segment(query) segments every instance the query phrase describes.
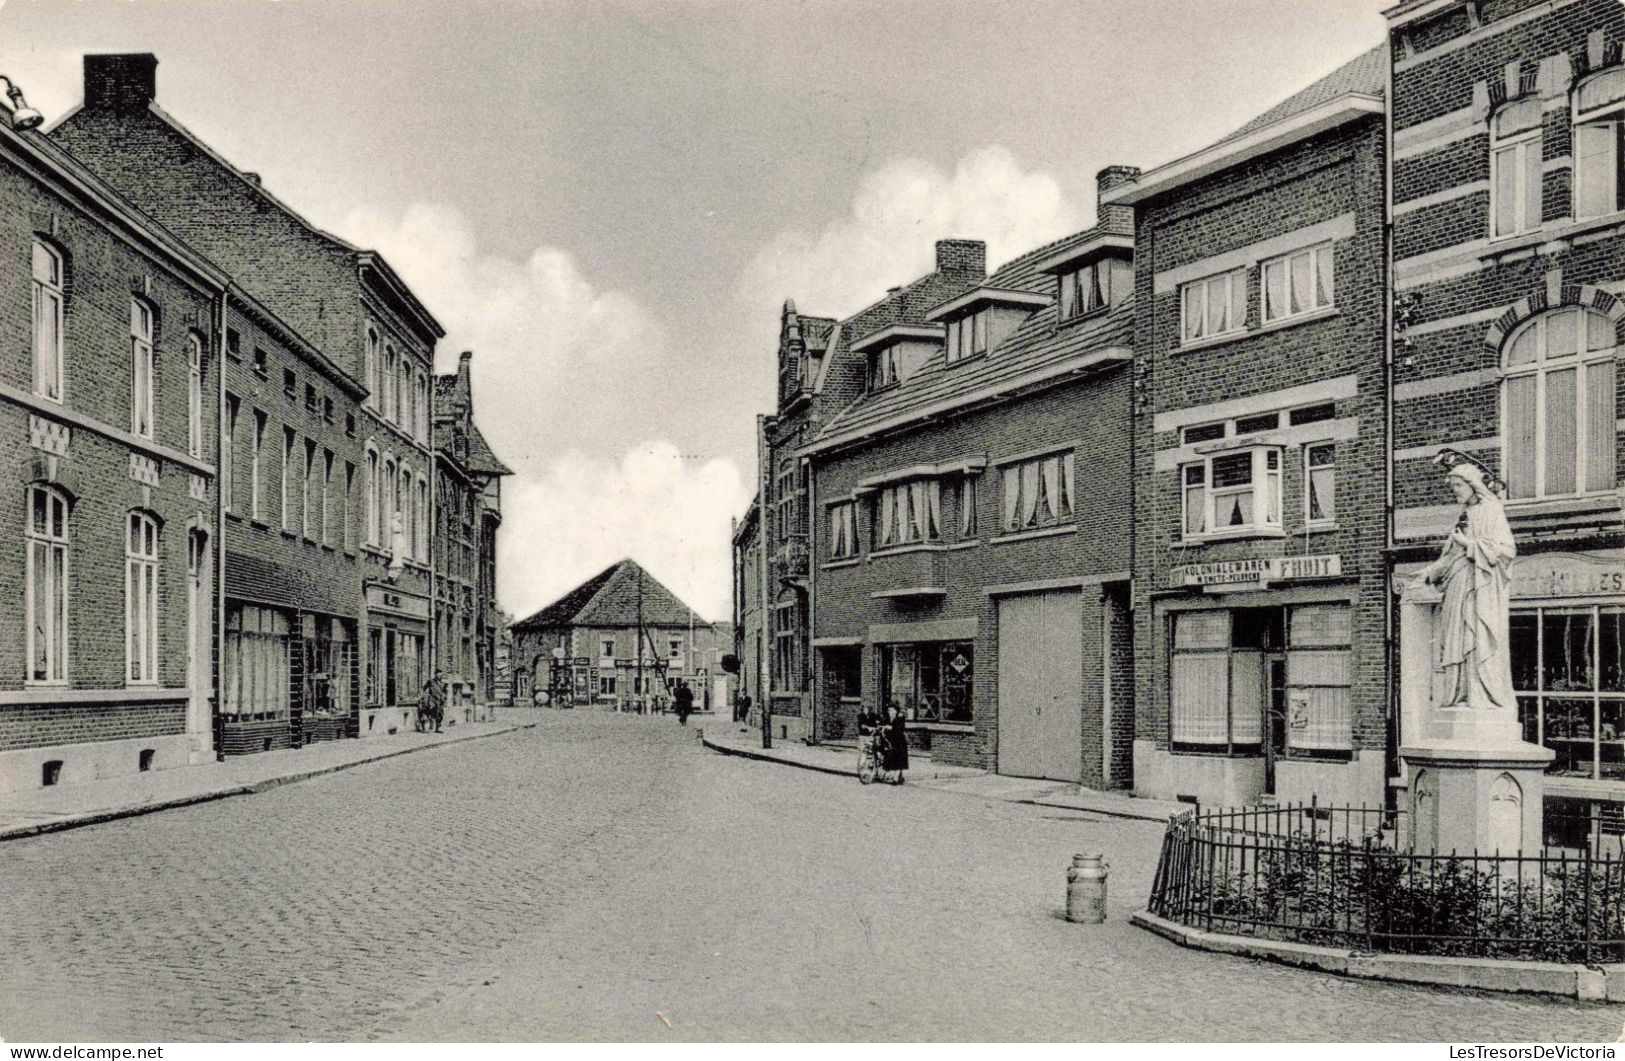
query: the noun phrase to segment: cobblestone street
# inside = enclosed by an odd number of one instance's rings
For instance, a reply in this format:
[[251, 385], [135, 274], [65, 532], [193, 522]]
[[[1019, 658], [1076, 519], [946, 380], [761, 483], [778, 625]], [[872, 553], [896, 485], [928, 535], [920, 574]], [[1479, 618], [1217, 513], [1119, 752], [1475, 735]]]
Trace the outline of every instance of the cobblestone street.
[[[1153, 823], [996, 802], [921, 787], [859, 786], [855, 781], [709, 753], [672, 720], [550, 712], [537, 728], [373, 764], [268, 792], [0, 845], [0, 1033], [6, 1040], [379, 1039], [1083, 1039], [1612, 1040], [1621, 1033], [1621, 1008], [1370, 983], [1183, 950], [1126, 923], [1145, 895], [1162, 829]], [[1061, 920], [1065, 869], [1074, 850], [1103, 849], [1112, 865], [1110, 922], [1078, 927]]]

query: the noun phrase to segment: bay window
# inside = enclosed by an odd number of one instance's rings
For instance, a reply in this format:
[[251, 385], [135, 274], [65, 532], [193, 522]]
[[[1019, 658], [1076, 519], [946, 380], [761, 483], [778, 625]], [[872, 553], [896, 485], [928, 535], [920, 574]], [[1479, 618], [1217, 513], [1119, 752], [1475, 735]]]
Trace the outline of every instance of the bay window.
[[63, 400], [64, 370], [63, 343], [64, 289], [62, 257], [55, 249], [36, 239], [32, 251], [32, 297], [34, 393], [54, 401]]
[[1540, 227], [1542, 214], [1542, 101], [1537, 97], [1527, 97], [1504, 105], [1491, 119], [1491, 236], [1503, 237], [1531, 231]]
[[1287, 319], [1331, 307], [1334, 302], [1333, 287], [1333, 249], [1330, 243], [1309, 248], [1263, 263], [1262, 268], [1263, 321], [1267, 323]]
[[1181, 468], [1182, 508], [1182, 526], [1185, 536], [1254, 530], [1279, 530], [1281, 526], [1280, 495], [1280, 448], [1261, 446], [1209, 456]]
[[1603, 314], [1570, 306], [1543, 314], [1526, 323], [1506, 344], [1502, 381], [1503, 465], [1510, 500], [1571, 496], [1615, 489], [1617, 343], [1613, 321]]
[[856, 506], [854, 502], [847, 501], [830, 505], [829, 510], [829, 559], [834, 560], [850, 558], [858, 555], [858, 546], [856, 532]]
[[126, 679], [131, 684], [157, 684], [158, 636], [159, 623], [158, 608], [158, 530], [156, 520], [147, 512], [130, 512], [127, 523], [126, 604]]
[[1588, 218], [1625, 210], [1625, 67], [1616, 67], [1582, 82], [1576, 94], [1574, 140], [1575, 192], [1576, 218]]
[[1004, 466], [1002, 473], [1003, 530], [1009, 532], [1055, 525], [1072, 518], [1074, 505], [1074, 454], [1068, 451]]
[[874, 538], [876, 548], [941, 540], [940, 484], [934, 480], [915, 480], [882, 488], [875, 503], [876, 522]]
[[66, 680], [68, 613], [67, 589], [68, 579], [69, 537], [68, 521], [69, 505], [66, 495], [54, 487], [37, 484], [28, 488], [28, 519], [25, 528], [26, 555], [25, 590], [25, 649], [27, 662], [26, 677], [30, 683], [60, 683]]
[[1185, 284], [1181, 288], [1181, 339], [1187, 343], [1245, 329], [1247, 296], [1246, 269], [1233, 271]]

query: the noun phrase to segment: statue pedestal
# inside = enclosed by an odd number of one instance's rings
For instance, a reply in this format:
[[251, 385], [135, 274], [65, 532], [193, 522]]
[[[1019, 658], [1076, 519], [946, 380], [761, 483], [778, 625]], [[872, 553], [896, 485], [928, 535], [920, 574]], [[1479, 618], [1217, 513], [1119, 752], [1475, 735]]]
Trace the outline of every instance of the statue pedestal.
[[1434, 663], [1439, 593], [1429, 586], [1401, 586], [1400, 673], [1401, 749], [1407, 792], [1408, 830], [1411, 848], [1418, 852], [1501, 854], [1536, 853], [1543, 847], [1544, 770], [1554, 757], [1552, 750], [1523, 741], [1521, 727], [1511, 710], [1490, 711], [1441, 706], [1446, 691]]

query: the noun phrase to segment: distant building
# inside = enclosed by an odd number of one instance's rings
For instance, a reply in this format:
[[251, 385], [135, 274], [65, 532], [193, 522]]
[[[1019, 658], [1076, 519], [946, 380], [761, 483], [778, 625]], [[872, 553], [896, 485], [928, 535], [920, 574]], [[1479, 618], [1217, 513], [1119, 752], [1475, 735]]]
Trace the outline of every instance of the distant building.
[[733, 572], [732, 581], [733, 611], [732, 615], [733, 653], [740, 661], [734, 692], [738, 697], [750, 697], [753, 711], [765, 703], [763, 609], [761, 589], [761, 527], [759, 501], [754, 497], [745, 514], [734, 526], [732, 540]]
[[721, 677], [720, 656], [732, 650], [732, 625], [707, 622], [631, 559], [617, 562], [541, 610], [512, 625], [513, 665], [522, 687], [554, 706], [593, 707], [613, 711], [659, 710], [670, 701], [670, 691], [680, 679], [694, 689], [696, 709], [705, 709], [718, 697], [712, 677]]

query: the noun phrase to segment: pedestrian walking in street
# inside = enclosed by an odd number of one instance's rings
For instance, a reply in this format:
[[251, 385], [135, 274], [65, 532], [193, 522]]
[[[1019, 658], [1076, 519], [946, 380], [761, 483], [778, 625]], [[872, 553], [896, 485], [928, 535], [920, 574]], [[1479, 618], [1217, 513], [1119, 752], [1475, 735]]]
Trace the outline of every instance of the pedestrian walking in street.
[[424, 686], [421, 692], [419, 710], [419, 730], [427, 731], [428, 724], [433, 724], [433, 732], [441, 733], [446, 699], [445, 687], [437, 671]]
[[694, 695], [692, 690], [685, 681], [680, 679], [673, 693], [674, 710], [678, 717], [681, 725], [686, 726], [689, 715], [693, 712]]
[[887, 705], [888, 719], [884, 726], [885, 742], [884, 756], [882, 765], [884, 770], [896, 773], [891, 783], [904, 784], [904, 773], [909, 766], [906, 724], [901, 708], [894, 702]]

